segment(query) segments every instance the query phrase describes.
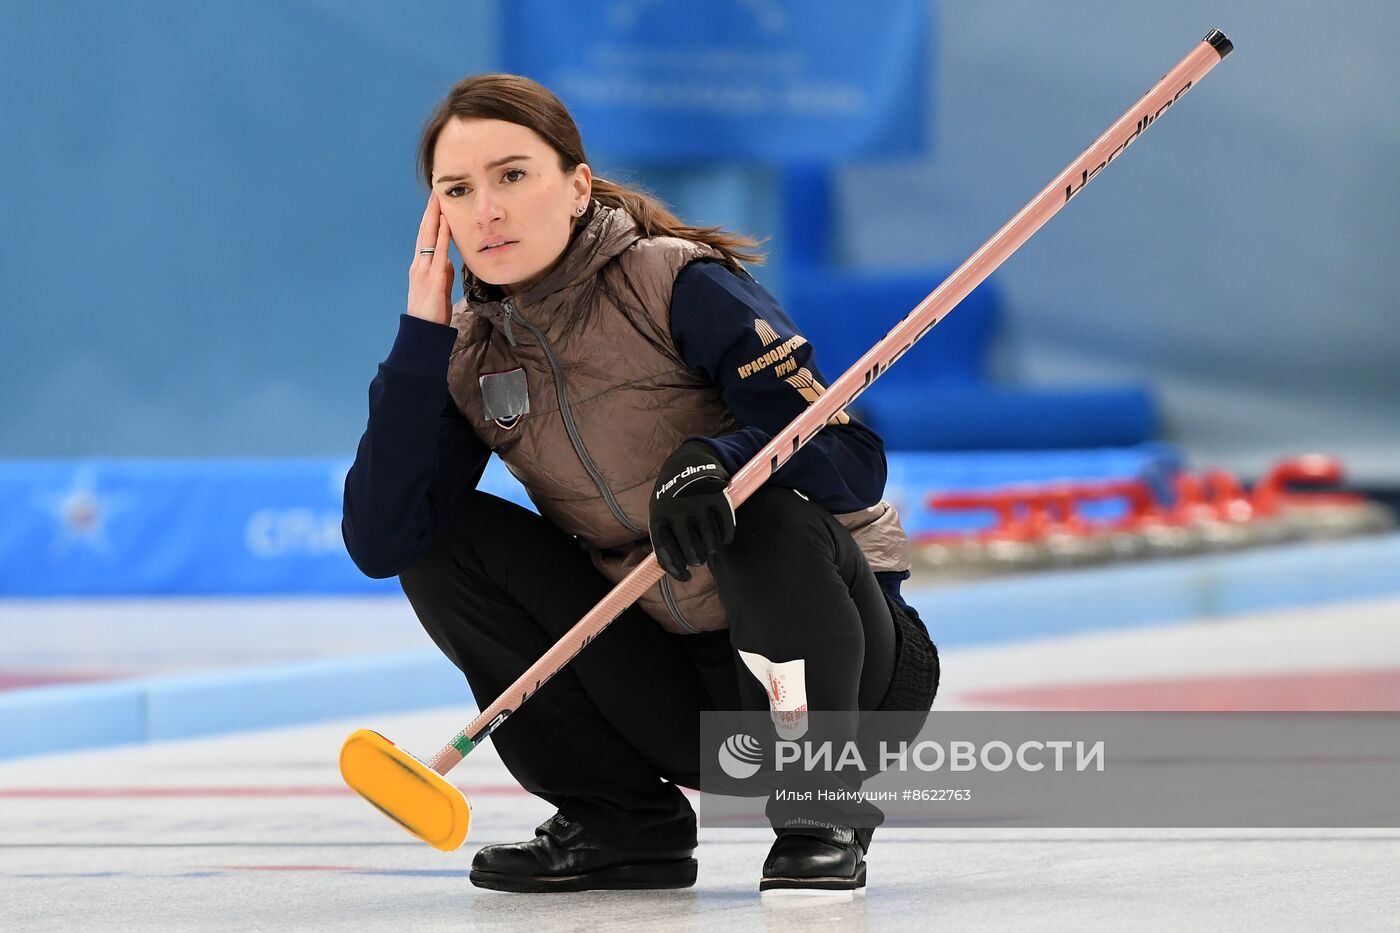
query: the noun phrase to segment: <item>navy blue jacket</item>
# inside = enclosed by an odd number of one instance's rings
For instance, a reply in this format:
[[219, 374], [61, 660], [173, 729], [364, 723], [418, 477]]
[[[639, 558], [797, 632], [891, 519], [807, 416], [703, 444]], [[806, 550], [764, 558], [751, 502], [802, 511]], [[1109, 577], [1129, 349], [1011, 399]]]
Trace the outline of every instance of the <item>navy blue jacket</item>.
[[[457, 330], [404, 314], [395, 343], [369, 388], [369, 421], [346, 479], [342, 528], [347, 548], [356, 565], [371, 578], [397, 575], [435, 540], [451, 519], [463, 494], [477, 485], [491, 452], [459, 411], [447, 392], [447, 368]], [[775, 365], [752, 368], [744, 366], [801, 333], [776, 301], [752, 276], [736, 274], [719, 262], [700, 260], [682, 270], [675, 281], [670, 309], [672, 338], [684, 362], [707, 374], [742, 429], [719, 437], [705, 439], [732, 475], [809, 405], [808, 400], [783, 377], [805, 368], [822, 387], [828, 384], [815, 363], [813, 347], [804, 341]], [[836, 513], [867, 508], [882, 499], [887, 467], [881, 438], [853, 418], [846, 424], [828, 425], [770, 479], [770, 484], [795, 489]], [[884, 589], [897, 599], [899, 583], [909, 573], [877, 573]]]

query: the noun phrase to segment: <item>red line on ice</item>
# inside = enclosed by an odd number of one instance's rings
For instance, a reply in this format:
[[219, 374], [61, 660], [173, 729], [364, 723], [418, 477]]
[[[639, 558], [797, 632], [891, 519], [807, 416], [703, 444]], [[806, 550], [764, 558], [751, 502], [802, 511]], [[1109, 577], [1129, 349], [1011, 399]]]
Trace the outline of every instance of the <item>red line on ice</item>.
[[223, 866], [197, 866], [198, 869], [207, 870], [236, 870], [259, 871], [371, 871], [375, 869], [358, 866], [297, 865], [227, 865]]
[[45, 686], [85, 683], [116, 679], [123, 675], [74, 672], [56, 672], [0, 670], [0, 691], [6, 691]]
[[[346, 786], [326, 785], [320, 786], [176, 787], [73, 787], [0, 789], [0, 798], [85, 799], [90, 798], [248, 798], [353, 796], [355, 792]], [[481, 785], [460, 788], [470, 797], [526, 795], [527, 791], [517, 785]]]
[[1184, 677], [985, 690], [961, 694], [959, 699], [970, 703], [1009, 708], [1138, 711], [1267, 711], [1290, 712], [1339, 711], [1400, 711], [1400, 669]]

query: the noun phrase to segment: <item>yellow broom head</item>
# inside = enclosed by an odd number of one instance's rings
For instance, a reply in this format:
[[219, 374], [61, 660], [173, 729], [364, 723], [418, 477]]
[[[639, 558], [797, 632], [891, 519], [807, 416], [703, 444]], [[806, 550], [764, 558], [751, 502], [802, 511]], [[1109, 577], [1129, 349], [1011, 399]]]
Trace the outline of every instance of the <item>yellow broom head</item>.
[[470, 805], [460, 790], [422, 762], [402, 750], [377, 732], [361, 729], [349, 736], [343, 745], [340, 756], [340, 770], [345, 783], [410, 833], [440, 850], [451, 851], [459, 847], [467, 835], [470, 819]]

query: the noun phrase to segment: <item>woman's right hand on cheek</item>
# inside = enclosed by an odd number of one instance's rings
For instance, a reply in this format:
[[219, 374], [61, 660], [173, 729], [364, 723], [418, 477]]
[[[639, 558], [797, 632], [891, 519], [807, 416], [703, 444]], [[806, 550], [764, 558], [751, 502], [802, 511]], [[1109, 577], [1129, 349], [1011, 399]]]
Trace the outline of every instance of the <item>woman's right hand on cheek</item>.
[[[455, 273], [450, 257], [451, 236], [447, 220], [440, 208], [437, 193], [430, 194], [420, 227], [409, 272], [407, 314], [441, 324], [451, 323], [451, 291]], [[432, 249], [433, 253], [423, 253], [424, 249]]]

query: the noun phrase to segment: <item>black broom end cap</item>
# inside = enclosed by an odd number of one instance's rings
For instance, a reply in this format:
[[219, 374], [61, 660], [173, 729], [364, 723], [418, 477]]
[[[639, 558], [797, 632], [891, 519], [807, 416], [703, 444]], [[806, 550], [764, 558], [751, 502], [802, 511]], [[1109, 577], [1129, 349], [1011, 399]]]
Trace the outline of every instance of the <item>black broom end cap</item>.
[[1233, 45], [1229, 39], [1218, 29], [1213, 29], [1205, 36], [1204, 40], [1214, 48], [1222, 59], [1228, 55], [1233, 49]]

